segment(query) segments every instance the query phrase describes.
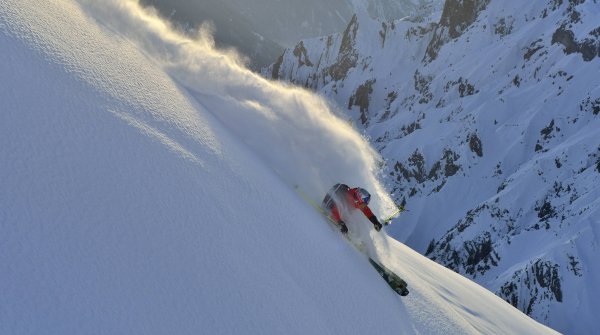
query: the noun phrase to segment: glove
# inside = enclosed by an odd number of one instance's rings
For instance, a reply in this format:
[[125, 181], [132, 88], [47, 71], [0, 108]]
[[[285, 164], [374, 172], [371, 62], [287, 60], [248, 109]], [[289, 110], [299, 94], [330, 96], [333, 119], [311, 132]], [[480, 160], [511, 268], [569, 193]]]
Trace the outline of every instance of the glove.
[[348, 233], [348, 229], [345, 223], [342, 221], [341, 223], [340, 221], [340, 227], [341, 225], [340, 231], [343, 233], [341, 234], [346, 234]]
[[376, 231], [380, 231], [382, 227], [382, 225], [378, 220], [376, 216], [373, 216], [369, 218], [369, 219], [373, 225], [376, 230]]

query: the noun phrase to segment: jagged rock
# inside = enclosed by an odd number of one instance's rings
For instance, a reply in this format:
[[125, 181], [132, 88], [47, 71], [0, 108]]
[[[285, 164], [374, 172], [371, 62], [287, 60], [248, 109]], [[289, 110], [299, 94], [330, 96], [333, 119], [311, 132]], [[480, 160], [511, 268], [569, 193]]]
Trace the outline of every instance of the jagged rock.
[[358, 87], [353, 95], [349, 99], [348, 110], [353, 106], [358, 106], [360, 109], [360, 119], [362, 124], [366, 124], [368, 119], [370, 96], [373, 91], [372, 87], [376, 80], [368, 80]]
[[408, 160], [409, 166], [413, 167], [411, 175], [415, 178], [418, 183], [423, 183], [427, 177], [427, 173], [425, 167], [425, 161], [423, 155], [419, 151], [415, 151]]
[[476, 153], [478, 157], [483, 157], [483, 152], [482, 145], [481, 141], [476, 133], [470, 135], [468, 140], [469, 146], [472, 152]]
[[563, 26], [561, 26], [553, 33], [552, 40], [552, 44], [559, 43], [565, 47], [564, 51], [567, 55], [579, 51], [579, 46], [575, 39], [575, 35], [574, 35], [573, 31], [567, 29]]
[[271, 79], [277, 80], [278, 78], [279, 80], [279, 74], [281, 66], [283, 62], [283, 54], [279, 56], [277, 60], [272, 66], [271, 75]]
[[476, 19], [479, 13], [486, 7], [490, 0], [446, 0], [443, 12], [433, 38], [427, 48], [425, 60], [430, 61], [436, 59], [440, 48], [449, 40], [459, 37]]
[[298, 61], [298, 66], [308, 66], [312, 67], [313, 65], [309, 58], [303, 41], [300, 41], [296, 46], [294, 49], [293, 54], [297, 57]]
[[430, 90], [429, 86], [433, 78], [432, 76], [427, 76], [423, 75], [416, 69], [414, 76], [414, 87], [417, 92], [421, 95], [421, 99], [419, 99], [419, 103], [422, 104], [428, 103], [434, 97]]
[[456, 233], [461, 232], [458, 228], [456, 232], [447, 234], [444, 239], [436, 243], [433, 240], [428, 249], [426, 255], [435, 261], [440, 263], [456, 272], [469, 275], [474, 278], [485, 273], [492, 267], [497, 266], [500, 259], [499, 255], [494, 249], [490, 232], [485, 232], [472, 239], [464, 241], [460, 243], [454, 241], [456, 237]]
[[592, 61], [596, 56], [600, 57], [600, 39], [597, 32], [600, 28], [600, 27], [593, 30], [589, 35], [590, 37], [583, 39], [582, 41], [578, 41], [573, 31], [567, 28], [567, 24], [565, 23], [555, 30], [552, 36], [552, 44], [558, 43], [564, 46], [564, 50], [565, 54], [580, 53], [585, 61]]
[[444, 170], [444, 174], [446, 177], [450, 177], [455, 175], [459, 170], [461, 166], [454, 163], [461, 157], [459, 155], [451, 150], [445, 148], [444, 153], [443, 160], [445, 161]]
[[418, 121], [416, 121], [406, 126], [406, 125], [401, 128], [402, 131], [404, 136], [409, 135], [413, 132], [418, 129], [421, 129], [421, 127]]
[[524, 55], [524, 59], [528, 61], [530, 60], [533, 55], [539, 51], [539, 50], [544, 49], [544, 46], [539, 44], [542, 43], [542, 39], [539, 39], [534, 42], [533, 41], [527, 49], [527, 51]]
[[598, 98], [594, 100], [593, 101], [591, 97], [589, 97], [583, 101], [580, 105], [580, 110], [583, 111], [588, 111], [593, 113], [593, 115], [598, 115], [600, 112], [600, 98]]
[[544, 151], [544, 149], [542, 145], [538, 143], [536, 143], [535, 149], [534, 147], [535, 152]]
[[514, 20], [515, 19], [511, 17], [505, 18], [503, 17], [498, 20], [498, 22], [494, 24], [494, 33], [497, 35], [501, 36], [505, 36], [511, 34], [513, 29]]
[[[555, 130], [554, 124], [554, 119], [552, 119], [549, 125], [541, 130], [540, 132], [543, 137], [543, 140], [548, 140], [548, 139], [553, 137], [552, 134], [553, 130]], [[556, 131], [560, 131], [560, 129], [556, 127]]]
[[414, 38], [422, 38], [433, 31], [437, 26], [437, 24], [432, 23], [426, 26], [419, 26], [411, 27], [407, 30], [405, 34], [405, 38], [410, 41]]
[[517, 74], [513, 79], [513, 83], [516, 87], [520, 87], [521, 79]]
[[327, 69], [326, 72], [331, 76], [332, 80], [337, 81], [341, 80], [345, 78], [349, 70], [357, 65], [358, 57], [357, 51], [354, 48], [354, 44], [359, 26], [357, 17], [355, 14], [350, 21], [346, 29], [343, 34], [342, 40], [338, 54], [337, 62]]
[[386, 103], [385, 110], [379, 121], [380, 122], [381, 122], [385, 121], [397, 113], [391, 113], [391, 106], [393, 102], [397, 99], [398, 95], [398, 93], [394, 91], [390, 91], [392, 92], [389, 92], [386, 99], [385, 98]]
[[546, 305], [548, 301], [552, 301], [563, 302], [563, 293], [561, 288], [560, 267], [556, 264], [549, 261], [545, 261], [538, 259], [527, 266], [514, 272], [511, 280], [503, 284], [497, 294], [502, 297], [508, 302], [528, 315], [532, 315], [536, 309], [541, 309], [547, 318], [548, 313]]
[[483, 274], [493, 266], [497, 266], [497, 263], [500, 259], [499, 255], [494, 251], [490, 233], [487, 232], [473, 240], [464, 242], [464, 246], [467, 256], [465, 263], [465, 273], [466, 273], [475, 277], [477, 273]]
[[548, 200], [546, 198], [543, 203], [535, 208], [538, 214], [538, 218], [543, 221], [547, 222], [550, 218], [554, 218], [557, 214], [556, 210]]
[[561, 168], [562, 166], [562, 164], [559, 158], [556, 158], [555, 160], [555, 164], [557, 168]]
[[444, 88], [444, 92], [449, 92], [450, 88], [453, 87], [457, 86], [457, 90], [461, 98], [468, 96], [473, 95], [479, 92], [467, 79], [463, 79], [461, 76], [457, 81], [451, 81], [447, 82]]
[[569, 258], [569, 270], [572, 271], [575, 276], [582, 277], [583, 275], [583, 270], [581, 266], [581, 263], [575, 256], [569, 255], [566, 256]]
[[387, 24], [388, 23], [383, 22], [381, 23], [382, 27], [382, 28], [379, 33], [381, 40], [381, 45], [382, 49], [385, 45], [385, 41], [388, 27]]
[[443, 176], [447, 178], [455, 175], [460, 169], [460, 165], [456, 164], [456, 161], [461, 157], [457, 154], [448, 148], [444, 149], [442, 158], [434, 163], [428, 172], [425, 167], [425, 158], [417, 149], [408, 159], [408, 168], [403, 164], [397, 161], [394, 167], [394, 171], [401, 174], [404, 179], [409, 182], [414, 180], [417, 183], [421, 184], [427, 181], [435, 181], [441, 177], [442, 165], [443, 167]]

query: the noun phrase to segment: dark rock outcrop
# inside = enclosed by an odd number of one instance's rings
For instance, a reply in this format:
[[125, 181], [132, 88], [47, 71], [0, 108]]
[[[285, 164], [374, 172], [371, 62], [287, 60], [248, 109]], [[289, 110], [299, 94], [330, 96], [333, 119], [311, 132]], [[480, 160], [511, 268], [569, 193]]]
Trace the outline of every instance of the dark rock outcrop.
[[476, 133], [470, 135], [468, 140], [469, 146], [472, 152], [476, 153], [478, 157], [483, 157], [483, 149], [481, 141]]
[[350, 97], [348, 106], [349, 110], [352, 106], [358, 106], [360, 109], [360, 119], [362, 124], [366, 124], [368, 120], [368, 116], [370, 96], [373, 91], [372, 87], [376, 80], [368, 80], [356, 89], [355, 94]]
[[349, 70], [357, 65], [358, 58], [358, 54], [354, 47], [359, 26], [358, 19], [355, 14], [350, 21], [343, 35], [339, 51], [337, 62], [327, 69], [327, 73], [331, 76], [332, 80], [337, 81], [341, 80], [345, 78]]
[[490, 0], [447, 0], [445, 4], [444, 9], [437, 28], [426, 52], [425, 61], [431, 61], [437, 58], [437, 55], [441, 47], [448, 41], [461, 36], [466, 29], [477, 19], [479, 13], [489, 4]]
[[525, 313], [531, 315], [535, 311], [536, 307], [541, 307], [549, 301], [553, 300], [559, 302], [563, 302], [563, 293], [561, 288], [560, 267], [556, 264], [549, 261], [544, 261], [539, 259], [524, 268], [522, 268], [513, 273], [512, 279], [504, 284], [497, 294], [511, 304]]
[[565, 54], [580, 53], [585, 61], [592, 61], [596, 56], [600, 57], [600, 39], [596, 36], [590, 35], [590, 38], [586, 38], [581, 41], [577, 40], [574, 33], [563, 25], [554, 32], [552, 38], [552, 44], [558, 43], [564, 46], [564, 50]]

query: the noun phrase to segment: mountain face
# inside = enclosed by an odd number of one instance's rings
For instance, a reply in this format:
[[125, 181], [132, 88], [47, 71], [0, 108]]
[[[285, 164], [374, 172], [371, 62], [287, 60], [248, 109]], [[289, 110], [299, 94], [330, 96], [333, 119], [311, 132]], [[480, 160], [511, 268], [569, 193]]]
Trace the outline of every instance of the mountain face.
[[262, 72], [265, 76], [290, 82], [315, 90], [337, 102], [365, 133], [387, 161], [386, 171], [388, 186], [398, 201], [411, 210], [389, 227], [390, 233], [437, 262], [478, 282], [535, 319], [565, 333], [593, 333], [599, 324], [593, 312], [599, 308], [600, 294], [595, 280], [600, 274], [597, 260], [600, 223], [600, 84], [598, 77], [600, 66], [600, 47], [599, 4], [592, 0], [531, 2], [488, 0], [448, 0], [442, 8], [431, 7], [403, 20], [390, 21], [374, 20], [363, 12], [354, 16], [343, 33], [301, 41]]
[[283, 47], [293, 46], [299, 39], [322, 36], [343, 31], [357, 8], [366, 8], [373, 18], [398, 19], [413, 12], [423, 0], [404, 0], [400, 1], [384, 0], [332, 0], [328, 1], [308, 0], [304, 1], [286, 0], [281, 1], [259, 0], [141, 0], [141, 4], [153, 6], [165, 16], [184, 27], [193, 28], [206, 21], [212, 22], [215, 28], [214, 37], [219, 47], [234, 47], [249, 58], [251, 67], [259, 69], [270, 64], [283, 51]]

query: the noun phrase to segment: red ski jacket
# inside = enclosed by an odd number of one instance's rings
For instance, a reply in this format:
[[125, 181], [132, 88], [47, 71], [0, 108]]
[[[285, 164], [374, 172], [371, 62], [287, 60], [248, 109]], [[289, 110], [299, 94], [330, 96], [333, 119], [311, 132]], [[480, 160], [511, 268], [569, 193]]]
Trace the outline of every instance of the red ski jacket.
[[[366, 203], [364, 203], [359, 193], [358, 188], [351, 188], [346, 193], [346, 198], [347, 202], [355, 208], [360, 209], [366, 217], [371, 221], [374, 216], [371, 210]], [[340, 213], [334, 202], [331, 208], [331, 212], [334, 219], [338, 223], [342, 221]]]

